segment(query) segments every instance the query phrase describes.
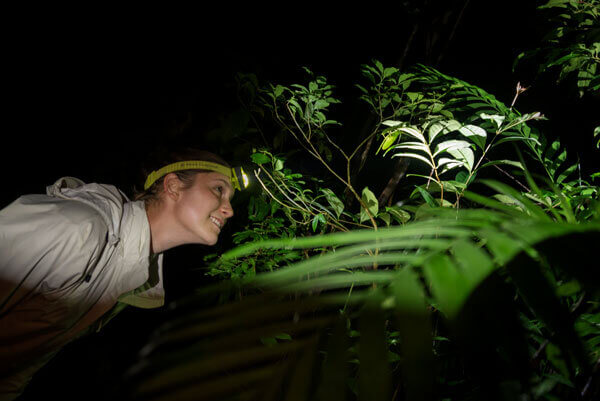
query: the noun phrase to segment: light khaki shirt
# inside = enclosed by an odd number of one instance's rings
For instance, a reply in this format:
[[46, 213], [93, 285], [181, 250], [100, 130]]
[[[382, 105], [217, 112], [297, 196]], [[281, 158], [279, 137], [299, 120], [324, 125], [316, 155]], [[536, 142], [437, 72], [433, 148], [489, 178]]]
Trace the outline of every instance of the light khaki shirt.
[[164, 295], [162, 271], [162, 254], [150, 255], [150, 229], [143, 201], [130, 202], [125, 195], [114, 186], [93, 183], [85, 184], [76, 178], [64, 177], [48, 188], [45, 195], [24, 195], [0, 211], [0, 400], [12, 400], [20, 393], [35, 371], [45, 364], [61, 347], [87, 331], [100, 329], [106, 321], [127, 304], [143, 308], [155, 308], [164, 305]]

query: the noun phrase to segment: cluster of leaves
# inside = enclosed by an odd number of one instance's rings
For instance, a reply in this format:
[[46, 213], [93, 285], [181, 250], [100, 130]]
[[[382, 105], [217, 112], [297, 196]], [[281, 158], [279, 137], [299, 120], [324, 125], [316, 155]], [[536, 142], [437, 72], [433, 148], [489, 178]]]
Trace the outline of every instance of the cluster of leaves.
[[550, 0], [537, 8], [548, 12], [552, 27], [546, 35], [540, 48], [521, 53], [514, 62], [516, 63], [524, 57], [536, 57], [540, 56], [544, 59], [539, 64], [538, 75], [549, 69], [559, 69], [557, 81], [574, 78], [580, 96], [600, 90], [600, 2], [596, 0]]
[[[134, 400], [203, 399], [296, 400], [464, 400], [468, 399], [529, 400], [592, 399], [600, 394], [600, 276], [591, 261], [600, 238], [600, 187], [595, 184], [600, 172], [583, 178], [559, 141], [549, 141], [534, 126], [541, 113], [520, 113], [513, 107], [523, 89], [518, 84], [514, 101], [508, 106], [480, 88], [420, 64], [405, 72], [375, 61], [361, 70], [368, 83], [357, 87], [376, 118], [373, 130], [352, 152], [342, 148], [330, 132], [341, 123], [328, 118], [329, 107], [338, 103], [326, 78], [309, 72], [309, 84], [271, 85], [258, 91], [254, 106], [262, 117], [270, 114], [280, 129], [278, 143], [292, 142], [292, 152], [277, 155], [269, 148], [255, 149], [252, 155], [256, 192], [250, 197], [247, 227], [233, 235], [236, 248], [222, 255], [209, 255], [209, 274], [226, 279], [177, 304], [174, 317], [155, 334], [132, 373]], [[377, 138], [379, 154], [413, 161], [410, 175], [428, 181], [411, 192], [412, 205], [383, 206], [368, 186], [356, 190], [350, 166], [362, 147]], [[288, 157], [299, 155], [302, 167], [308, 157], [331, 178], [330, 182], [292, 170]], [[482, 178], [487, 167], [499, 169], [512, 185]], [[543, 174], [533, 177], [526, 166], [533, 161]], [[487, 196], [471, 191], [476, 182], [485, 187]], [[342, 172], [331, 163], [337, 155], [345, 164]]]
[[[552, 208], [561, 203], [550, 188], [538, 196], [514, 177], [497, 166], [503, 165], [515, 168], [522, 175], [524, 161], [518, 149], [514, 153], [519, 160], [499, 159], [490, 160], [489, 156], [496, 147], [510, 143], [524, 145], [526, 153], [542, 168], [551, 186], [558, 186], [569, 195], [570, 200], [579, 204], [577, 211], [585, 214], [587, 209], [582, 203], [590, 196], [595, 197], [596, 188], [580, 178], [572, 179], [578, 168], [578, 163], [568, 163], [566, 150], [557, 139], [549, 143], [545, 137], [527, 123], [545, 118], [538, 112], [522, 114], [512, 107], [508, 107], [483, 90], [458, 79], [443, 74], [429, 67], [418, 66], [410, 73], [400, 74], [397, 70], [384, 67], [375, 60], [375, 66], [364, 66], [363, 73], [371, 82], [375, 82], [377, 90], [368, 91], [362, 87], [363, 99], [376, 110], [390, 109], [391, 119], [383, 119], [382, 124], [389, 127], [380, 131], [381, 142], [379, 148], [386, 155], [415, 159], [429, 169], [429, 175], [410, 174], [427, 179], [427, 185], [418, 186], [412, 193], [422, 196], [429, 206], [450, 204], [444, 197], [444, 190], [454, 193], [455, 206], [469, 184], [473, 182], [478, 172], [487, 167], [494, 166], [528, 192], [527, 196]], [[524, 89], [517, 85], [514, 104], [518, 96]], [[457, 171], [452, 179], [442, 177], [453, 171]], [[441, 198], [435, 200], [433, 194], [438, 192]], [[421, 92], [410, 92], [411, 87], [415, 87]], [[502, 149], [503, 156], [511, 149]], [[499, 200], [511, 201], [498, 196]]]
[[[334, 231], [348, 231], [353, 228], [369, 228], [364, 224], [372, 215], [379, 225], [402, 224], [411, 219], [411, 214], [406, 210], [398, 206], [387, 206], [380, 209], [378, 201], [368, 187], [363, 188], [361, 198], [365, 206], [353, 213], [346, 211], [344, 204], [332, 190], [324, 186], [323, 180], [294, 172], [285, 166], [285, 158], [273, 154], [265, 150], [258, 150], [251, 156], [255, 167], [256, 192], [249, 198], [248, 215], [249, 224], [243, 229], [233, 234], [233, 244], [238, 245], [276, 238], [292, 238], [317, 233], [321, 234]], [[313, 253], [300, 254], [296, 251], [282, 250], [261, 250], [256, 253], [240, 259], [230, 260], [219, 258], [219, 254], [210, 254], [205, 257], [205, 261], [209, 262], [208, 275], [213, 276], [235, 279], [247, 276], [253, 276], [258, 272], [271, 271], [303, 257], [310, 257]]]
[[[317, 399], [340, 400], [354, 395], [361, 400], [417, 399], [463, 399], [473, 396], [482, 399], [569, 399], [579, 393], [593, 396], [594, 368], [600, 354], [600, 298], [600, 276], [589, 264], [600, 235], [599, 212], [587, 223], [569, 223], [562, 214], [557, 216], [506, 185], [490, 181], [486, 184], [522, 205], [523, 211], [467, 191], [464, 196], [474, 202], [481, 202], [485, 209], [431, 209], [430, 218], [380, 230], [357, 230], [317, 237], [279, 239], [247, 244], [222, 255], [225, 260], [236, 259], [265, 249], [310, 249], [326, 247], [337, 249], [281, 269], [244, 279], [243, 288], [259, 290], [258, 294], [216, 307], [202, 308], [210, 298], [237, 289], [228, 282], [206, 289], [188, 303], [180, 305], [180, 317], [169, 322], [146, 348], [143, 362], [134, 369], [137, 399], [240, 399]], [[320, 349], [327, 358], [318, 358]]]
[[[284, 167], [284, 159], [277, 157], [266, 151], [252, 154], [252, 161], [263, 170], [263, 175], [267, 174], [270, 179], [266, 182], [260, 181], [265, 187], [266, 191], [258, 190], [249, 198], [248, 211], [248, 224], [241, 230], [234, 233], [232, 240], [235, 245], [260, 241], [275, 238], [292, 238], [298, 235], [306, 235], [308, 232], [306, 228], [314, 211], [307, 204], [314, 205], [315, 201], [309, 197], [311, 190], [306, 188], [306, 183], [302, 174], [292, 173], [290, 169]], [[248, 276], [254, 276], [257, 272], [270, 271], [286, 265], [303, 257], [299, 252], [290, 250], [265, 250], [240, 260], [224, 260], [217, 254], [207, 254], [204, 259], [208, 264], [208, 275], [226, 279], [236, 279]], [[304, 209], [288, 207], [282, 202], [274, 201], [273, 192], [282, 193], [287, 197], [294, 196], [296, 206], [300, 203], [308, 207]], [[312, 226], [314, 232], [321, 219], [315, 215]]]

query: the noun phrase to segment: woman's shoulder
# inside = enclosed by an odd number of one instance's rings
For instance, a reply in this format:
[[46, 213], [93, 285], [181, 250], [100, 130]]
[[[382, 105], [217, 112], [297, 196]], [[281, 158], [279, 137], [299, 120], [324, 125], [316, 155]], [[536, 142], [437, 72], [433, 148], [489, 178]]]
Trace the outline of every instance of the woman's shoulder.
[[107, 228], [104, 220], [100, 213], [93, 207], [85, 203], [76, 200], [56, 198], [51, 196], [34, 194], [35, 195], [25, 195], [20, 197], [0, 211], [0, 223], [5, 229], [11, 226], [28, 226], [32, 228], [45, 229], [43, 228], [68, 230], [83, 226], [89, 226], [97, 230], [106, 232]]

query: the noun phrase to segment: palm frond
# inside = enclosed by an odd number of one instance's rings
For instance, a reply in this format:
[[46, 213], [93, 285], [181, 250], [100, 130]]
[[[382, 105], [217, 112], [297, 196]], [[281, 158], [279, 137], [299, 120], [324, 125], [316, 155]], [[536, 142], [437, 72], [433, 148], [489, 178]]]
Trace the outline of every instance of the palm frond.
[[[573, 381], [577, 372], [589, 372], [591, 367], [569, 311], [556, 295], [555, 284], [546, 279], [547, 255], [560, 262], [555, 266], [593, 291], [600, 288], [599, 275], [583, 267], [600, 240], [600, 222], [573, 223], [553, 220], [538, 206], [509, 187], [488, 180], [487, 185], [519, 201], [522, 211], [471, 193], [464, 195], [493, 209], [430, 209], [428, 218], [400, 226], [300, 238], [273, 240], [241, 246], [221, 256], [225, 258], [241, 257], [262, 248], [329, 248], [329, 252], [247, 280], [206, 288], [173, 308], [174, 318], [157, 332], [130, 373], [133, 400], [225, 400], [229, 399], [272, 400], [347, 399], [355, 396], [360, 400], [388, 400], [399, 390], [407, 400], [431, 400], [436, 395], [436, 359], [433, 352], [432, 321], [442, 321], [449, 329], [450, 341], [458, 343], [473, 376], [481, 380], [481, 391], [491, 393], [510, 380], [527, 389], [530, 372], [524, 329], [516, 314], [515, 299], [527, 305], [564, 355]], [[220, 305], [213, 300], [225, 287], [237, 294], [243, 288], [245, 296]], [[563, 239], [571, 243], [573, 237], [578, 241], [577, 254], [558, 246]], [[338, 388], [350, 379], [353, 386]], [[567, 264], [580, 266], [573, 270]]]

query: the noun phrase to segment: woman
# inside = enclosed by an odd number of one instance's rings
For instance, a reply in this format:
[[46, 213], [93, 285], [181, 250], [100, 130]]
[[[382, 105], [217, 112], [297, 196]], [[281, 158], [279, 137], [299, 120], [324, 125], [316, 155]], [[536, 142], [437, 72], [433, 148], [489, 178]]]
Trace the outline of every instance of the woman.
[[94, 183], [86, 184], [76, 178], [63, 177], [47, 188], [47, 195], [24, 195], [0, 211], [0, 400], [12, 400], [21, 393], [33, 374], [70, 341], [88, 332], [99, 330], [107, 321], [127, 305], [145, 308], [155, 308], [164, 305], [164, 293], [162, 281], [162, 252], [183, 244], [197, 244], [214, 245], [223, 226], [233, 215], [231, 201], [237, 181], [232, 169], [223, 159], [209, 152], [189, 150], [175, 154], [163, 162], [164, 168], [152, 172], [146, 181], [144, 190], [131, 201], [114, 186]]

